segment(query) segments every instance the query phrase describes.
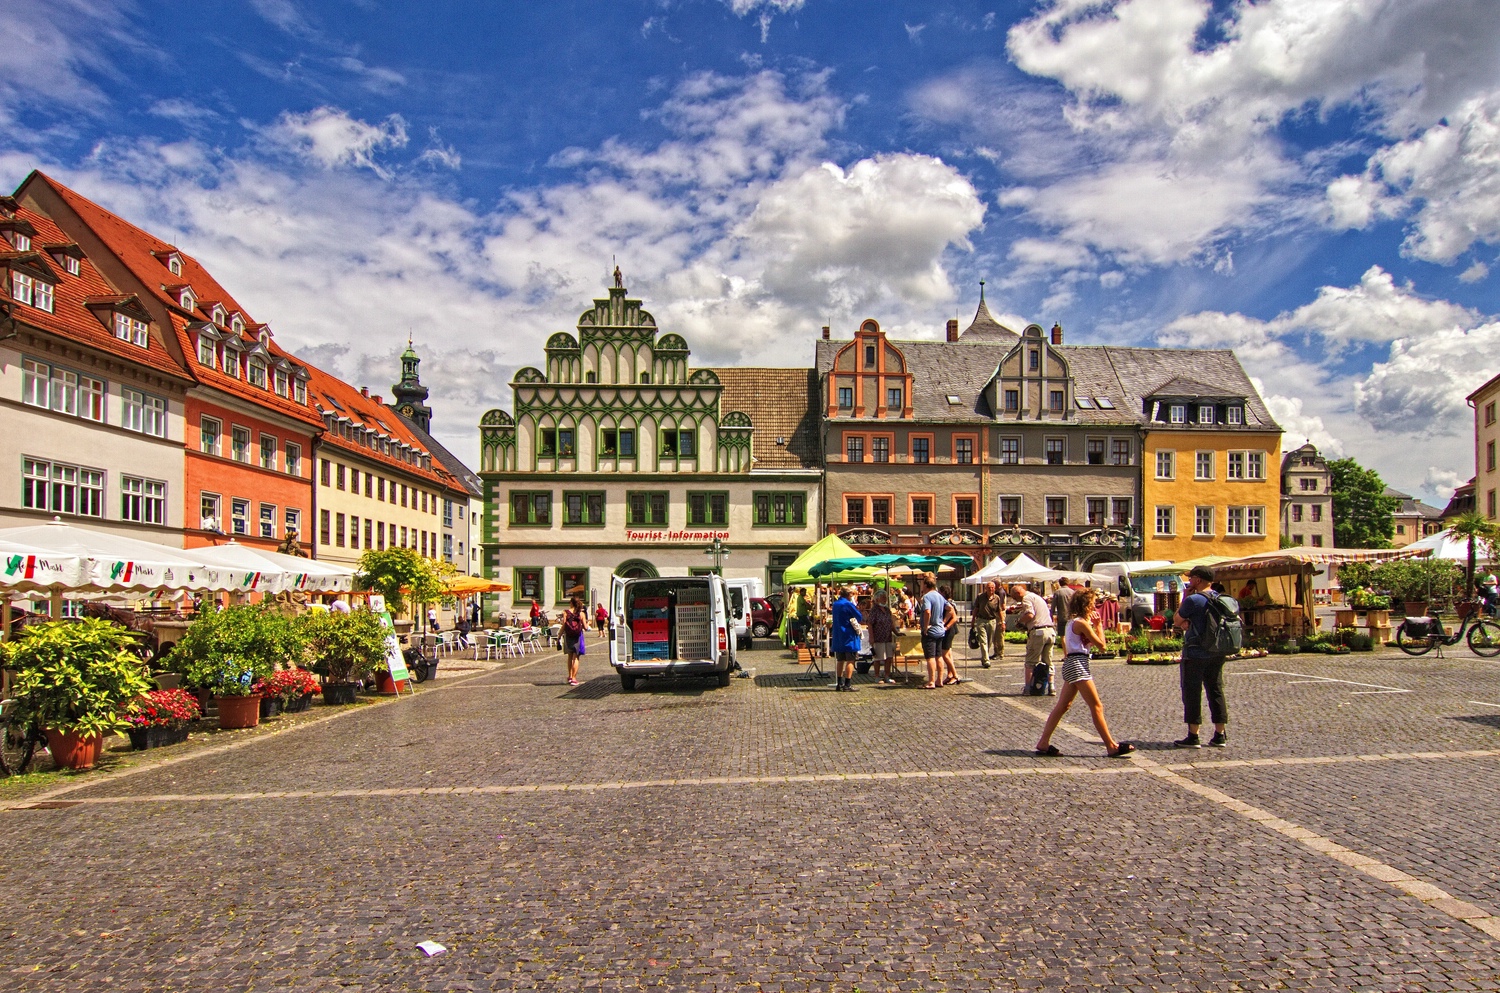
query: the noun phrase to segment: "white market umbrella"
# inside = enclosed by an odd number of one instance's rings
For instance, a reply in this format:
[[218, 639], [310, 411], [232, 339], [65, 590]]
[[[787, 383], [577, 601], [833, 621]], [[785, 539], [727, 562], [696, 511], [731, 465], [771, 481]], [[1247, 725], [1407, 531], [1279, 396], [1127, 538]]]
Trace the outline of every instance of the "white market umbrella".
[[343, 592], [351, 589], [354, 571], [346, 567], [249, 547], [232, 540], [222, 545], [198, 547], [183, 550], [183, 554], [208, 566], [240, 573], [243, 577], [239, 590], [273, 593], [295, 590], [311, 592]]
[[36, 546], [10, 541], [0, 541], [0, 588], [10, 592], [46, 592], [55, 587], [76, 587], [87, 584], [88, 568], [86, 559], [76, 554], [58, 553]]
[[[1400, 551], [1413, 552], [1427, 551], [1430, 558], [1438, 558], [1457, 561], [1467, 561], [1469, 545], [1468, 536], [1455, 535], [1451, 530], [1445, 530], [1409, 544]], [[1475, 545], [1476, 562], [1486, 562], [1493, 560], [1493, 555], [1487, 554], [1488, 549], [1484, 542], [1476, 540]]]
[[211, 566], [185, 555], [182, 549], [70, 524], [54, 519], [52, 523], [0, 530], [0, 542], [35, 549], [40, 554], [75, 558], [83, 562], [83, 570], [49, 586], [51, 590], [85, 590], [105, 592], [172, 590], [217, 591], [239, 589], [245, 578], [241, 571]]
[[967, 585], [979, 585], [990, 581], [1003, 582], [1007, 580], [1024, 581], [1033, 578], [1050, 578], [1051, 571], [1022, 552], [1011, 563], [1006, 563], [998, 557], [985, 565], [982, 569], [961, 581]]

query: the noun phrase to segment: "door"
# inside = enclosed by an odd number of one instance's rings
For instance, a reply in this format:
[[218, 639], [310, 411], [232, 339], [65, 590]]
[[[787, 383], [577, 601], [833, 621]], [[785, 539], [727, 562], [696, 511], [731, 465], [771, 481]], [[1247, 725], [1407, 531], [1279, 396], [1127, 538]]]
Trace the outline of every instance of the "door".
[[612, 574], [610, 590], [610, 661], [612, 665], [618, 665], [631, 658], [630, 631], [626, 609], [626, 593], [631, 581]]

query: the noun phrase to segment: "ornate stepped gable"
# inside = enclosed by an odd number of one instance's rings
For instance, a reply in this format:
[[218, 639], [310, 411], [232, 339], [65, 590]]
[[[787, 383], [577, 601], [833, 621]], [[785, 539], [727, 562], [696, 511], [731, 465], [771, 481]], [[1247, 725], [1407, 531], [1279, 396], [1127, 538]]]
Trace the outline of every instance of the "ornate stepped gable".
[[513, 376], [514, 415], [495, 409], [481, 418], [481, 472], [683, 472], [749, 473], [754, 425], [743, 412], [720, 412], [722, 385], [713, 370], [689, 368], [690, 351], [684, 338], [674, 333], [659, 334], [655, 318], [627, 293], [617, 269], [614, 286], [578, 318], [576, 335], [557, 331], [545, 344], [545, 370], [525, 366]]

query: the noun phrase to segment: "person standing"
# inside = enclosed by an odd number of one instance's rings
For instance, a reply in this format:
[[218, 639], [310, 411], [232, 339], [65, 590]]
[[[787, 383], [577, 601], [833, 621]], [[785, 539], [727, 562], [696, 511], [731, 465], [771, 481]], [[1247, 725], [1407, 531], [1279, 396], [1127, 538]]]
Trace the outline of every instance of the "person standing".
[[470, 606], [470, 619], [471, 629], [481, 626], [482, 614], [480, 602], [480, 598], [477, 594], [472, 600]]
[[572, 596], [569, 602], [569, 608], [563, 615], [559, 637], [565, 653], [567, 662], [568, 683], [571, 687], [579, 685], [578, 676], [579, 659], [585, 654], [585, 633], [587, 624], [583, 604], [577, 596]]
[[1104, 716], [1102, 702], [1093, 681], [1089, 664], [1092, 649], [1106, 647], [1097, 606], [1097, 590], [1083, 589], [1074, 592], [1068, 607], [1072, 616], [1064, 630], [1064, 657], [1061, 664], [1063, 687], [1047, 719], [1035, 749], [1037, 756], [1056, 757], [1062, 753], [1051, 741], [1051, 737], [1076, 696], [1082, 696], [1089, 708], [1094, 725], [1106, 747], [1108, 756], [1114, 758], [1124, 757], [1134, 752], [1135, 748], [1130, 742], [1117, 742], [1111, 735]]
[[1046, 600], [1023, 585], [1015, 584], [1011, 589], [1011, 596], [1021, 604], [1017, 617], [1018, 623], [1027, 634], [1024, 670], [1025, 685], [1023, 695], [1031, 695], [1033, 673], [1037, 663], [1044, 663], [1048, 666], [1049, 676], [1047, 691], [1049, 695], [1055, 692], [1050, 672], [1052, 649], [1055, 639], [1055, 630], [1051, 613]]
[[1003, 641], [1003, 598], [997, 593], [997, 584], [992, 581], [985, 584], [973, 603], [973, 623], [977, 634], [982, 668], [991, 668], [991, 659], [997, 659], [1001, 656]]
[[951, 588], [945, 585], [938, 589], [939, 595], [943, 598], [945, 606], [943, 616], [944, 632], [942, 649], [943, 675], [941, 685], [952, 685], [960, 682], [952, 654], [952, 650], [958, 629], [958, 615], [951, 599]]
[[595, 613], [596, 626], [599, 633], [603, 634], [606, 630], [608, 622], [608, 611], [603, 603], [601, 602], [596, 604]]
[[878, 684], [893, 684], [893, 662], [895, 647], [895, 621], [886, 590], [882, 589], [875, 594], [869, 617], [869, 622], [873, 665]]
[[538, 601], [533, 600], [531, 604], [530, 615], [531, 625], [538, 628], [544, 615], [539, 605]]
[[864, 621], [863, 615], [852, 601], [848, 589], [841, 588], [831, 610], [832, 619], [830, 639], [830, 650], [835, 653], [838, 677], [836, 691], [853, 692], [852, 679], [856, 660], [860, 647], [860, 637], [859, 624]]
[[1213, 572], [1206, 566], [1195, 566], [1186, 576], [1188, 593], [1184, 596], [1174, 618], [1173, 626], [1184, 632], [1180, 672], [1180, 682], [1187, 736], [1173, 743], [1179, 748], [1200, 748], [1202, 698], [1206, 694], [1215, 732], [1209, 743], [1209, 747], [1227, 747], [1227, 728], [1228, 715], [1223, 673], [1226, 657], [1206, 644], [1209, 603], [1219, 596], [1212, 590]]
[[1060, 640], [1063, 636], [1070, 618], [1071, 600], [1074, 592], [1070, 585], [1070, 581], [1066, 576], [1058, 578], [1058, 584], [1051, 597], [1051, 609], [1057, 632], [1056, 637]]
[[936, 689], [940, 683], [940, 669], [944, 638], [947, 630], [944, 620], [947, 602], [937, 591], [935, 580], [931, 574], [925, 574], [921, 582], [923, 593], [920, 605], [920, 621], [924, 656], [927, 672], [927, 681], [924, 685], [924, 689]]

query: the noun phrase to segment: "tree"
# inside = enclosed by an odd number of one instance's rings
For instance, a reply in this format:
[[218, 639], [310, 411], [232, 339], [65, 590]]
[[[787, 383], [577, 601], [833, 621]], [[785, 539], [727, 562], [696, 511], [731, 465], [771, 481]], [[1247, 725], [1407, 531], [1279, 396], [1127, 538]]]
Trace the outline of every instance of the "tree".
[[1396, 498], [1384, 496], [1385, 484], [1376, 471], [1363, 468], [1352, 457], [1327, 462], [1331, 475], [1335, 544], [1342, 548], [1389, 548], [1394, 534], [1393, 515], [1401, 503]]
[[442, 596], [446, 574], [453, 571], [450, 565], [425, 558], [412, 549], [396, 547], [384, 550], [366, 551], [361, 558], [354, 580], [356, 589], [373, 591], [384, 596], [393, 616], [405, 611], [406, 597], [419, 606], [434, 602]]
[[1496, 546], [1500, 546], [1500, 526], [1478, 511], [1470, 511], [1460, 515], [1451, 522], [1449, 529], [1455, 536], [1467, 539], [1467, 549], [1465, 577], [1465, 591], [1474, 590], [1474, 577], [1476, 565], [1477, 551], [1482, 550], [1485, 558], [1494, 558]]

